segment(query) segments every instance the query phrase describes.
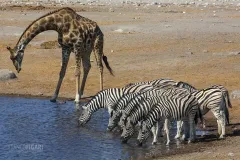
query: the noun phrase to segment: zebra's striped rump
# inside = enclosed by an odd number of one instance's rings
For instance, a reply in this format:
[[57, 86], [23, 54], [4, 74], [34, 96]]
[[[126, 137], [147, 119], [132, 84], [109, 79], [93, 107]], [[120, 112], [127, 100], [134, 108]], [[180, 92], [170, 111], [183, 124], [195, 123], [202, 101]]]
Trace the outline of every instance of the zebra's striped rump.
[[179, 87], [182, 87], [188, 89], [191, 93], [192, 95], [196, 97], [200, 105], [200, 107], [202, 115], [205, 115], [210, 109], [216, 118], [218, 125], [218, 131], [220, 135], [220, 138], [223, 138], [225, 135], [225, 126], [226, 124], [225, 120], [227, 116], [228, 116], [226, 112], [227, 108], [226, 102], [222, 91], [217, 87], [213, 88], [208, 88], [200, 90], [197, 90], [190, 85], [184, 82], [180, 82], [176, 85]]

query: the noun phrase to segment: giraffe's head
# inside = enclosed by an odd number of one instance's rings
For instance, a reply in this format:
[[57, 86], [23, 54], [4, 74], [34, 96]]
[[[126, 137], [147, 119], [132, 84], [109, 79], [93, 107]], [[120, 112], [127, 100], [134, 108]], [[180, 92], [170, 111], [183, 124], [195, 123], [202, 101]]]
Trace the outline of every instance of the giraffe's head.
[[11, 47], [7, 47], [8, 51], [9, 49], [10, 55], [10, 59], [12, 60], [13, 64], [15, 67], [18, 73], [21, 71], [21, 66], [24, 54], [24, 50], [20, 50], [16, 48], [18, 47], [16, 47], [12, 49]]

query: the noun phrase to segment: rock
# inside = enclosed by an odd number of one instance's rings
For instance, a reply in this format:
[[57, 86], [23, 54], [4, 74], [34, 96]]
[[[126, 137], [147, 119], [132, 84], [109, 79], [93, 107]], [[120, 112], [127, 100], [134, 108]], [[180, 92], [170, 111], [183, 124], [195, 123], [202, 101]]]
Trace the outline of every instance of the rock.
[[151, 5], [158, 5], [158, 3], [156, 2], [152, 2]]
[[109, 12], [114, 12], [113, 8], [109, 8]]
[[117, 32], [122, 33], [123, 31], [123, 29], [116, 29], [118, 30], [114, 30], [114, 32]]
[[40, 92], [36, 95], [41, 96], [44, 94], [41, 92]]
[[233, 157], [234, 155], [235, 154], [231, 152], [227, 154], [229, 155], [227, 156]]
[[231, 97], [234, 99], [240, 99], [240, 90], [235, 90], [231, 92]]
[[60, 48], [60, 46], [58, 42], [59, 41], [46, 41], [48, 42], [44, 42], [40, 44], [40, 48], [43, 49], [53, 49]]
[[135, 17], [132, 19], [140, 19], [140, 17]]
[[0, 69], [0, 81], [4, 81], [12, 79], [17, 78], [17, 77], [14, 72], [13, 72], [8, 69]]
[[234, 52], [229, 52], [229, 55], [240, 55], [240, 52], [238, 51]]
[[193, 55], [193, 52], [187, 52], [184, 54], [189, 55]]
[[111, 53], [115, 52], [113, 51], [115, 50], [111, 50]]
[[203, 53], [208, 53], [208, 50], [203, 50]]
[[240, 55], [240, 51], [237, 51], [233, 52], [221, 52], [213, 53], [213, 55], [222, 56], [235, 56]]

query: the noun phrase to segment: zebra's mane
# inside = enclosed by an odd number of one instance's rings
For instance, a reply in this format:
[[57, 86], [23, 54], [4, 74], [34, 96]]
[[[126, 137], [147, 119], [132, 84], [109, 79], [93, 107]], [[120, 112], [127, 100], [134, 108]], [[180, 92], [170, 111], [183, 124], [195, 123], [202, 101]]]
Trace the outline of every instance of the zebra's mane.
[[100, 91], [96, 93], [92, 99], [87, 102], [84, 106], [88, 106], [89, 105], [99, 96], [100, 96], [101, 93], [107, 91], [105, 90], [109, 90], [107, 89]]
[[74, 10], [68, 7], [63, 7], [65, 8], [58, 9], [50, 12], [38, 18], [31, 23], [24, 31], [20, 37], [17, 43], [17, 45], [18, 45], [21, 39], [27, 30], [35, 23], [42, 18], [43, 18], [50, 15], [65, 9], [68, 10], [75, 12]]
[[[111, 90], [122, 90], [119, 88], [110, 88], [102, 90], [95, 94], [95, 96], [83, 106], [87, 106], [92, 104], [90, 103], [94, 102], [92, 101], [95, 100], [97, 97], [102, 96], [100, 95], [104, 93], [102, 92], [111, 92]], [[110, 93], [106, 93], [108, 94]]]
[[186, 87], [191, 89], [198, 90], [196, 88], [189, 84], [185, 82], [180, 81], [177, 83], [177, 87], [180, 87], [178, 86], [183, 85], [184, 89]]

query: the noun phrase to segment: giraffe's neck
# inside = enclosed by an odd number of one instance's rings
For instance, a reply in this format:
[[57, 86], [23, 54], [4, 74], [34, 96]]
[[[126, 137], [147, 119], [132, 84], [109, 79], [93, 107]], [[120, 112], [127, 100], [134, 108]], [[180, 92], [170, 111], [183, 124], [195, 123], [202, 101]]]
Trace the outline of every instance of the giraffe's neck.
[[62, 8], [64, 9], [57, 10], [51, 13], [51, 12], [39, 18], [29, 25], [25, 31], [24, 31], [19, 40], [16, 46], [19, 50], [25, 49], [25, 48], [30, 41], [37, 35], [42, 32], [49, 30], [54, 30], [58, 32], [59, 33], [69, 30], [72, 19], [75, 18], [76, 13], [71, 9], [69, 8]]
[[58, 23], [56, 23], [56, 19], [54, 14], [53, 14], [45, 17], [43, 17], [39, 19], [38, 20], [33, 22], [23, 33], [20, 38], [16, 46], [19, 50], [24, 50], [28, 43], [37, 35], [42, 32], [49, 30], [54, 30], [58, 32], [59, 32], [61, 25], [62, 22]]

